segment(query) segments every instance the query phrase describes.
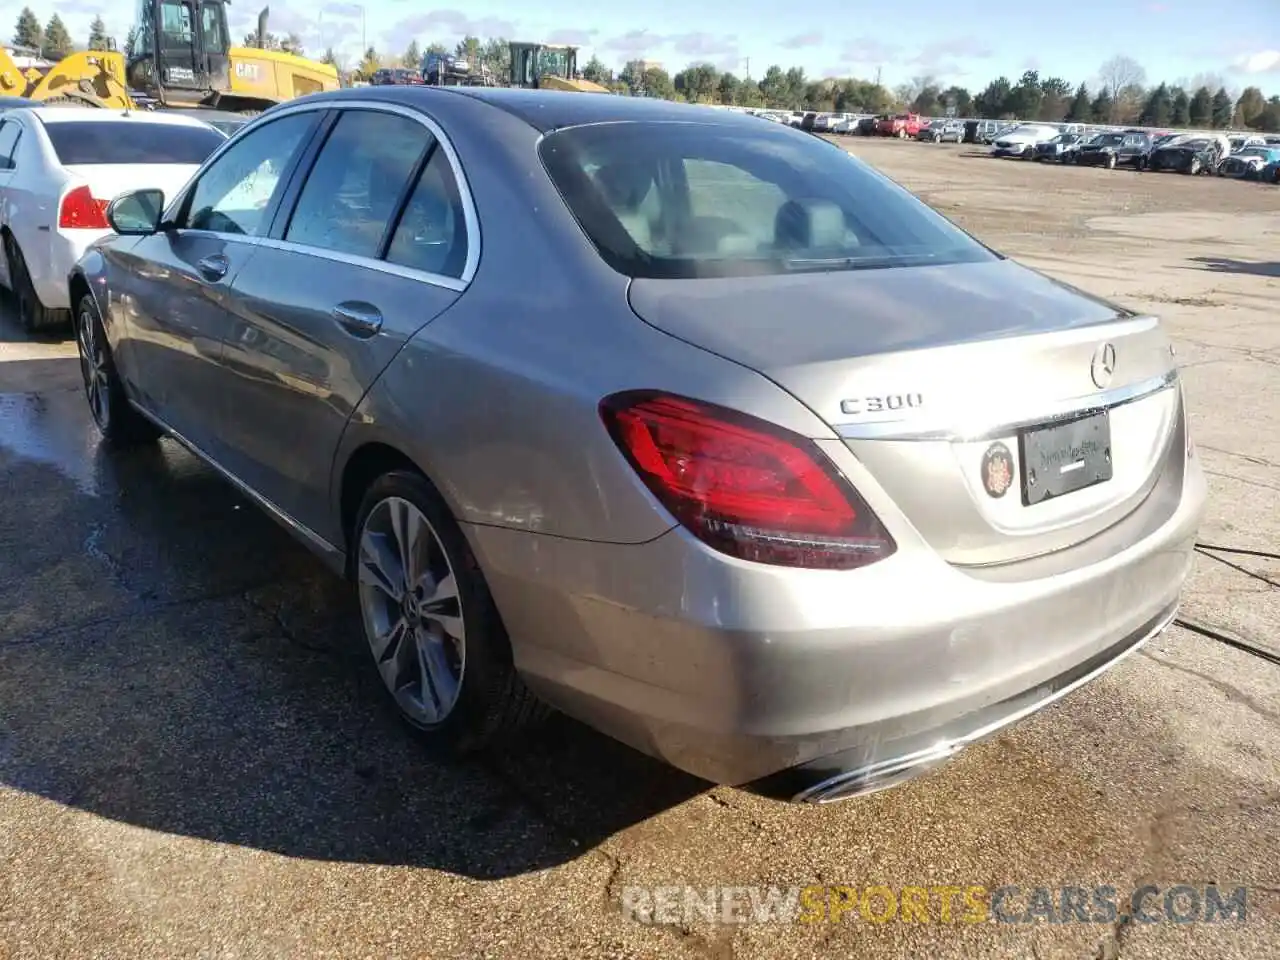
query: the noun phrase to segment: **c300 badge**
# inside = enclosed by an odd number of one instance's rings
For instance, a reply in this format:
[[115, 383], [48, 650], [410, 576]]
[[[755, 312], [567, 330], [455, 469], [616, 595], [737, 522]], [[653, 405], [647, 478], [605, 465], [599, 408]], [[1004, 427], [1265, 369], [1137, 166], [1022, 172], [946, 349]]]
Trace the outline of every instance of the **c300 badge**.
[[1002, 498], [1012, 485], [1014, 473], [1013, 458], [1008, 448], [1001, 442], [995, 442], [984, 453], [981, 463], [981, 476], [983, 487], [991, 498]]

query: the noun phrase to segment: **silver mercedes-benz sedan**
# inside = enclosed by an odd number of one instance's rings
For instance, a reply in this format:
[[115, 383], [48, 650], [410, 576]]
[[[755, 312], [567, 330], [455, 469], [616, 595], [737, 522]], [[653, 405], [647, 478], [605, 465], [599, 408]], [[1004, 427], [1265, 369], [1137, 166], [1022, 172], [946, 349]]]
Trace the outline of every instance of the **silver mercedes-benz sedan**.
[[118, 234], [91, 250], [70, 279], [89, 409], [108, 443], [145, 443], [166, 434], [196, 452], [354, 583], [372, 660], [403, 717], [434, 741], [459, 752], [496, 742], [550, 705], [698, 776], [788, 799], [820, 802], [864, 793], [904, 780], [1100, 674], [1173, 619], [1205, 498], [1172, 347], [1160, 323], [1054, 282], [984, 247], [881, 175], [823, 139], [728, 112], [625, 97], [469, 88], [376, 87], [317, 95], [269, 110], [226, 143], [176, 197], [143, 191], [116, 198], [108, 213]]

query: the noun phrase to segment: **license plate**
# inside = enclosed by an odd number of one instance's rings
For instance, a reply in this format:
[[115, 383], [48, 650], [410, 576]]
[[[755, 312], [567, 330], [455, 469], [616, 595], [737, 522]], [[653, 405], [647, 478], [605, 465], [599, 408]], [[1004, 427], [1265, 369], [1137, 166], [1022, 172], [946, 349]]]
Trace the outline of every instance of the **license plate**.
[[1031, 506], [1052, 498], [1077, 491], [1111, 479], [1113, 472], [1109, 415], [1106, 411], [1068, 421], [1022, 431], [1019, 438], [1020, 457], [1022, 468], [1022, 496], [1024, 505]]

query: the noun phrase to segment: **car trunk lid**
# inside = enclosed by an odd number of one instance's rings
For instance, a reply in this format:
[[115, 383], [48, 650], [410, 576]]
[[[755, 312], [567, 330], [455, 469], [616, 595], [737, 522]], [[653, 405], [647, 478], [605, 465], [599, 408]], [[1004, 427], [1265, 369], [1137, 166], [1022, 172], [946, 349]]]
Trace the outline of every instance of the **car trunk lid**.
[[152, 188], [162, 190], [168, 203], [194, 174], [199, 169], [199, 165], [183, 164], [83, 164], [64, 167], [78, 181], [69, 186], [88, 185], [96, 199], [109, 201], [121, 194], [135, 190]]
[[[629, 293], [634, 312], [663, 331], [761, 372], [802, 401], [833, 427], [924, 539], [948, 561], [958, 564], [1003, 563], [1061, 549], [1098, 533], [1136, 508], [1153, 486], [1171, 441], [1179, 409], [1170, 344], [1155, 318], [1138, 316], [1006, 260], [986, 263], [708, 280], [635, 280]], [[1046, 435], [1032, 429], [1069, 422], [1075, 413], [1108, 407], [1105, 417]], [[1002, 457], [1010, 476], [1008, 489], [992, 496], [986, 482], [1000, 479]], [[1072, 490], [1082, 471], [1110, 473], [1110, 478]], [[1041, 486], [1024, 490], [1024, 480], [1034, 468]], [[1062, 458], [1084, 451], [1083, 466]]]

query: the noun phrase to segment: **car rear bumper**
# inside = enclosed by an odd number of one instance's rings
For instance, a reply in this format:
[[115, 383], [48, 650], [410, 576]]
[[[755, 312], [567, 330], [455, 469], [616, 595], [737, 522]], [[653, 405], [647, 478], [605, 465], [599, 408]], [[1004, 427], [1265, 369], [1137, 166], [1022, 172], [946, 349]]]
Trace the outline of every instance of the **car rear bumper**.
[[867, 568], [850, 572], [800, 571], [732, 560], [707, 548], [679, 528], [639, 546], [556, 539], [497, 527], [466, 527], [513, 643], [516, 664], [531, 688], [551, 704], [624, 742], [705, 779], [795, 799], [834, 778], [850, 793], [917, 772], [1106, 668], [1169, 621], [1188, 571], [1205, 500], [1205, 482], [1197, 461], [1191, 457], [1131, 517], [1083, 544], [1037, 560], [986, 570], [953, 567], [928, 551], [904, 550]]
[[1047, 707], [1102, 674], [1168, 627], [1176, 617], [1176, 602], [1118, 642], [1054, 676], [1005, 699], [956, 718], [935, 728], [922, 730], [892, 742], [878, 743], [874, 752], [860, 746], [781, 771], [747, 785], [754, 792], [791, 802], [826, 803], [857, 797], [890, 788], [929, 771], [945, 762], [965, 747], [991, 737], [1024, 718]]
[[83, 230], [55, 231], [47, 233], [48, 245], [40, 264], [28, 262], [35, 288], [42, 304], [49, 309], [70, 309], [68, 277], [84, 253], [93, 242], [102, 237], [111, 235], [111, 230]]

